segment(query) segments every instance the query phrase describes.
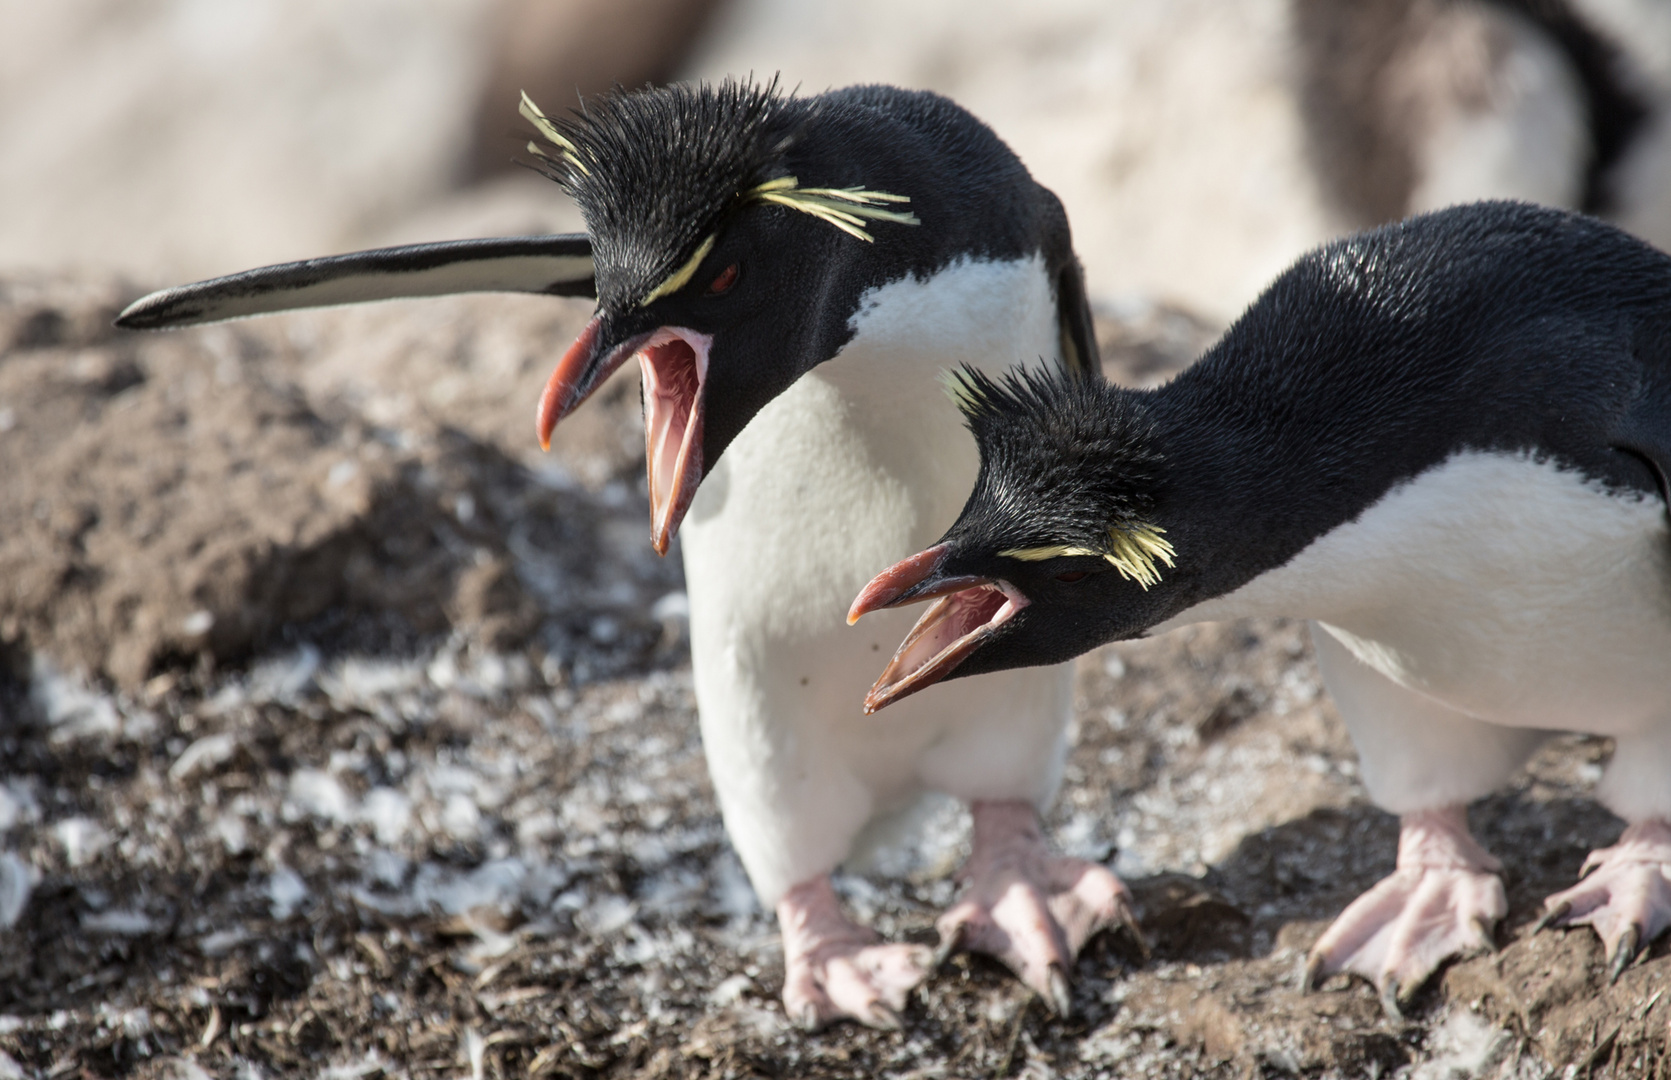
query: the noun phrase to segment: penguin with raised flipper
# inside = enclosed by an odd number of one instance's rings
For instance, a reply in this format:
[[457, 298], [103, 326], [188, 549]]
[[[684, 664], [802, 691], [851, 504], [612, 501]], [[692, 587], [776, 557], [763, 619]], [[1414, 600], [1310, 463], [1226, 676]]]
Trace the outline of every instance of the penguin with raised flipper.
[[866, 699], [874, 711], [947, 678], [1061, 662], [1101, 644], [1208, 620], [1284, 615], [1311, 619], [1320, 667], [1361, 756], [1361, 774], [1373, 800], [1401, 818], [1397, 871], [1347, 908], [1311, 950], [1304, 982], [1344, 970], [1372, 979], [1392, 1012], [1449, 956], [1488, 948], [1507, 909], [1497, 862], [1468, 833], [1465, 805], [1499, 787], [1553, 731], [1610, 735], [1618, 744], [1597, 796], [1628, 823], [1618, 844], [1591, 854], [1583, 881], [1547, 901], [1545, 924], [1593, 926], [1603, 939], [1613, 979], [1671, 922], [1671, 404], [1671, 258], [1606, 224], [1571, 213], [1500, 201], [1447, 209], [1324, 246], [1283, 273], [1200, 360], [1167, 385], [1148, 392], [1024, 371], [1001, 380], [971, 369], [957, 391], [982, 455], [979, 479], [958, 520], [937, 544], [881, 573], [858, 597], [849, 616], [933, 598]]
[[964, 947], [998, 955], [1060, 1012], [1071, 1008], [1069, 973], [1076, 950], [1099, 928], [1133, 922], [1126, 889], [1105, 867], [1050, 853], [1037, 817], [1060, 781], [1071, 695], [1068, 667], [1006, 673], [909, 706], [912, 723], [866, 718], [857, 705], [887, 644], [910, 623], [903, 613], [861, 633], [842, 625], [847, 602], [874, 569], [919, 547], [953, 519], [978, 465], [940, 376], [959, 360], [996, 372], [1023, 356], [1078, 381], [1101, 379], [1081, 277], [1062, 208], [991, 131], [944, 97], [868, 86], [797, 99], [768, 86], [732, 82], [619, 93], [557, 120], [524, 101], [541, 167], [579, 202], [588, 234], [392, 249], [251, 272], [145, 297], [122, 315], [123, 326], [162, 327], [326, 303], [486, 289], [597, 296], [597, 312], [555, 368], [538, 409], [541, 441], [617, 367], [636, 358], [643, 374], [653, 545], [664, 552], [682, 522], [695, 686], [710, 769], [729, 833], [761, 898], [778, 909], [786, 951], [785, 1007], [807, 1028], [845, 1016], [888, 1028], [935, 959], [926, 947], [883, 943], [842, 914], [829, 878], [875, 820], [908, 811], [926, 792], [944, 792], [970, 804], [975, 834], [959, 903], [941, 920], [942, 952]]

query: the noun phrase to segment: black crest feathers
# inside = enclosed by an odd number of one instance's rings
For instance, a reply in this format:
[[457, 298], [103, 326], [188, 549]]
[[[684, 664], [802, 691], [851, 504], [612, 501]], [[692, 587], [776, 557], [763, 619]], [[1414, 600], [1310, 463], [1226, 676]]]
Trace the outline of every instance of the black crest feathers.
[[641, 300], [685, 263], [748, 191], [783, 174], [782, 159], [807, 111], [805, 104], [780, 92], [776, 78], [765, 84], [728, 79], [718, 84], [678, 84], [629, 92], [619, 89], [567, 116], [549, 119], [525, 97], [522, 111], [554, 150], [530, 144], [539, 168], [580, 204], [600, 265], [610, 267], [615, 281], [600, 281], [600, 299]]
[[1100, 554], [1123, 573], [1146, 586], [1159, 578], [1153, 563], [1170, 563], [1173, 552], [1149, 518], [1159, 494], [1161, 457], [1142, 403], [1132, 394], [1098, 380], [1069, 378], [1050, 370], [1013, 369], [999, 380], [967, 366], [951, 373], [947, 383], [979, 445], [980, 469], [977, 484], [954, 531], [963, 543], [974, 542], [999, 554], [1035, 560], [1068, 554]]

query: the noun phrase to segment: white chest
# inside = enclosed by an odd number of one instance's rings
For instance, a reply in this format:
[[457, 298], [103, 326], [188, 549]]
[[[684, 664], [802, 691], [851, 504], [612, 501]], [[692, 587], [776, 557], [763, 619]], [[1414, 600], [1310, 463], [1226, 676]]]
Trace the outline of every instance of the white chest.
[[1623, 734], [1663, 720], [1671, 706], [1671, 548], [1664, 505], [1658, 498], [1611, 495], [1577, 474], [1525, 456], [1467, 452], [1391, 491], [1357, 519], [1318, 539], [1287, 564], [1262, 575], [1235, 592], [1187, 611], [1156, 631], [1192, 622], [1256, 615], [1284, 615], [1314, 619], [1364, 662], [1399, 683], [1485, 721], [1517, 726]]
[[839, 355], [811, 371], [764, 408], [736, 439], [697, 494], [683, 530], [693, 614], [746, 620], [774, 638], [849, 634], [843, 616], [854, 595], [876, 571], [933, 541], [954, 519], [973, 485], [977, 464], [975, 445], [940, 382], [940, 372], [962, 362], [997, 371], [1019, 362], [1054, 362], [1058, 349], [1055, 305], [1041, 258], [1002, 262], [962, 260], [926, 280], [904, 279], [871, 291], [852, 320], [853, 338]]

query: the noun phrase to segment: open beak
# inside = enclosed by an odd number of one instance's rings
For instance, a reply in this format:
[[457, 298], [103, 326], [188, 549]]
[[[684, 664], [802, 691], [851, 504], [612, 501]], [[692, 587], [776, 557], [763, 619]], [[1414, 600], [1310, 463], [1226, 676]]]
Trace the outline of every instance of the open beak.
[[557, 423], [576, 408], [622, 364], [629, 354], [629, 342], [600, 358], [597, 354], [604, 318], [597, 314], [589, 321], [573, 343], [560, 359], [542, 392], [536, 418], [538, 436], [542, 450], [549, 451], [551, 434]]
[[542, 448], [549, 450], [552, 429], [626, 361], [636, 356], [641, 366], [645, 414], [648, 485], [650, 492], [652, 544], [664, 556], [695, 494], [703, 474], [704, 391], [712, 336], [681, 327], [662, 327], [650, 334], [637, 336], [600, 355], [601, 315], [592, 319], [557, 364], [540, 398], [536, 424]]
[[664, 555], [688, 508], [703, 477], [704, 394], [712, 336], [683, 328], [663, 327], [654, 332], [637, 352], [641, 367], [645, 418], [648, 483], [651, 507], [652, 543], [658, 554]]
[[1030, 603], [1028, 599], [1006, 582], [972, 576], [942, 577], [937, 573], [948, 552], [942, 543], [887, 568], [864, 588], [849, 611], [849, 624], [871, 611], [929, 599], [935, 600], [909, 632], [865, 698], [864, 709], [867, 715], [945, 678], [1000, 627]]

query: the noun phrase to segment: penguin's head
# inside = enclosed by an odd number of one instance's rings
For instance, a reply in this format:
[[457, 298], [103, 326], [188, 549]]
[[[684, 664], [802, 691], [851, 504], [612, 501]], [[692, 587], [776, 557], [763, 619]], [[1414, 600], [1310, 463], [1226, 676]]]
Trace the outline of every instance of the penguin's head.
[[265, 267], [152, 293], [132, 303], [116, 321], [126, 329], [165, 329], [310, 307], [463, 292], [502, 291], [597, 298], [595, 314], [557, 364], [538, 405], [538, 432], [546, 447], [553, 427], [624, 363], [635, 358], [642, 367], [653, 544], [664, 554], [699, 484], [750, 419], [806, 372], [837, 355], [860, 332], [858, 318], [874, 289], [909, 278], [925, 281], [959, 260], [1039, 260], [1056, 296], [1063, 363], [1085, 375], [1097, 371], [1094, 335], [1064, 211], [995, 134], [958, 105], [929, 92], [860, 85], [799, 99], [770, 84], [730, 81], [615, 92], [566, 118], [550, 119], [525, 97], [522, 110], [543, 141], [530, 146], [539, 168], [573, 196], [587, 221], [588, 233], [475, 239], [377, 249]]
[[1168, 617], [1177, 603], [1170, 577], [1180, 555], [1166, 536], [1164, 464], [1142, 396], [1105, 383], [1017, 369], [1000, 381], [965, 367], [948, 381], [980, 449], [978, 480], [959, 517], [938, 543], [878, 574], [853, 602], [849, 623], [870, 611], [929, 600], [934, 601], [912, 629], [864, 701], [869, 713], [945, 678], [1065, 661], [1111, 639], [1133, 636]]
[[921, 232], [900, 172], [866, 135], [854, 114], [778, 93], [776, 86], [727, 81], [718, 85], [678, 85], [614, 94], [565, 119], [549, 119], [525, 98], [523, 110], [546, 142], [530, 145], [542, 168], [578, 202], [591, 236], [597, 299], [595, 315], [558, 363], [538, 404], [540, 442], [619, 366], [635, 358], [642, 370], [653, 544], [664, 553], [702, 480], [751, 417], [810, 368], [834, 355], [851, 334], [846, 324], [862, 290], [900, 272], [897, 265], [920, 256], [919, 244], [899, 243], [900, 236]]

